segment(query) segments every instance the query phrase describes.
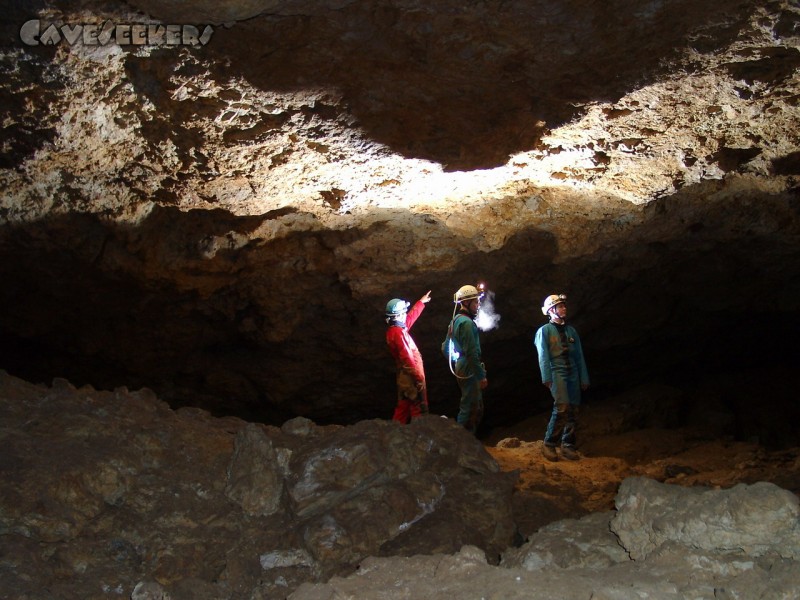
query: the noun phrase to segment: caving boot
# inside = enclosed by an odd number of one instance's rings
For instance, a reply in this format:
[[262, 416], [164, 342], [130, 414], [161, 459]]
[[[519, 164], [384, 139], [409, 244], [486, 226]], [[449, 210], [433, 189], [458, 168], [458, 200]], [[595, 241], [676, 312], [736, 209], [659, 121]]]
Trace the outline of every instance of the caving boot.
[[580, 459], [580, 456], [575, 449], [569, 446], [561, 446], [561, 456], [568, 460], [576, 461]]
[[542, 449], [542, 453], [545, 458], [550, 461], [558, 461], [558, 455], [556, 451], [555, 447], [544, 444]]

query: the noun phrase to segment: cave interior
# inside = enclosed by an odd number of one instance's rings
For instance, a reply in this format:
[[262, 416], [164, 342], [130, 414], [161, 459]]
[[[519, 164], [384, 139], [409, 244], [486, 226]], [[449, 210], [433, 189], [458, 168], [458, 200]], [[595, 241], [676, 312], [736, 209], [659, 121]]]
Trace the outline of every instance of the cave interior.
[[[599, 404], [644, 384], [666, 384], [682, 391], [686, 416], [703, 403], [733, 415], [725, 435], [780, 447], [798, 445], [796, 387], [800, 310], [798, 78], [798, 9], [790, 3], [722, 1], [711, 11], [687, 1], [640, 3], [571, 1], [557, 7], [540, 2], [464, 3], [308, 3], [231, 21], [207, 3], [81, 2], [79, 9], [60, 2], [13, 3], [3, 23], [4, 198], [0, 214], [0, 368], [31, 382], [50, 382], [55, 376], [101, 389], [149, 387], [169, 403], [276, 425], [298, 415], [322, 424], [390, 418], [395, 399], [394, 366], [385, 348], [383, 306], [392, 296], [414, 300], [431, 289], [433, 299], [412, 332], [426, 362], [431, 411], [454, 417], [459, 394], [439, 349], [453, 308], [452, 295], [461, 285], [485, 281], [500, 321], [480, 339], [490, 379], [481, 436], [549, 409], [551, 398], [539, 380], [532, 334], [543, 322], [541, 300], [550, 293], [568, 294], [571, 322], [580, 332], [592, 379], [586, 404]], [[124, 21], [147, 13], [163, 20], [213, 23], [214, 34], [207, 46], [122, 48], [104, 57], [66, 45], [22, 47], [18, 25], [34, 15], [57, 22], [78, 22], [92, 14]], [[484, 194], [459, 197], [456, 187], [434, 200], [407, 197], [414, 171], [386, 176], [383, 160], [426, 165], [446, 179], [513, 171], [512, 165], [547, 160], [569, 149], [552, 141], [565, 127], [580, 130], [590, 116], [598, 130], [576, 145], [592, 164], [551, 173], [547, 183], [511, 175]], [[674, 83], [692, 77], [729, 90], [731, 105], [712, 110], [703, 102], [707, 88]], [[633, 94], [671, 83], [670, 109], [647, 106]], [[625, 144], [601, 137], [637, 113], [643, 121]], [[114, 126], [80, 121], [97, 106], [108, 106]], [[634, 157], [623, 167], [627, 179], [611, 178], [614, 161], [624, 152]], [[663, 158], [683, 145], [682, 163], [665, 174]], [[352, 188], [334, 186], [336, 169], [353, 174]], [[187, 100], [179, 95], [181, 81], [197, 83]], [[662, 131], [643, 126], [657, 109]], [[246, 180], [252, 193], [236, 200], [240, 180]], [[747, 118], [746, 106], [756, 106], [761, 120]], [[772, 44], [757, 46], [764, 28]], [[224, 179], [216, 196], [207, 190]]]

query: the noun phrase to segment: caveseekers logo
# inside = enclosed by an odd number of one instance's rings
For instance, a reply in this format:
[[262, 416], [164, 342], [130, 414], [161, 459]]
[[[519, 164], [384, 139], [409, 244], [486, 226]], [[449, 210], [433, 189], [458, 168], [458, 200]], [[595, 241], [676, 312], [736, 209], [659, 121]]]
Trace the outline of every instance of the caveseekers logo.
[[23, 43], [30, 46], [47, 45], [55, 45], [64, 41], [71, 46], [80, 43], [87, 46], [101, 46], [109, 44], [126, 45], [204, 46], [208, 43], [213, 33], [213, 28], [208, 24], [201, 30], [194, 25], [156, 24], [116, 24], [108, 21], [98, 24], [66, 24], [58, 26], [50, 24], [43, 29], [43, 24], [38, 18], [24, 23], [20, 30], [20, 37]]

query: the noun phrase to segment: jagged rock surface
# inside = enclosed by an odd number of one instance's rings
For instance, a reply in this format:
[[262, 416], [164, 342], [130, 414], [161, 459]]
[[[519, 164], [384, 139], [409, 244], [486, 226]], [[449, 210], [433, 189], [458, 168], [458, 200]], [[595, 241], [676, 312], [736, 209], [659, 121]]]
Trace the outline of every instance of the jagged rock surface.
[[[797, 209], [800, 8], [786, 0], [723, 0], [710, 7], [693, 1], [439, 2], [133, 2], [12, 2], [0, 23], [0, 105], [3, 133], [0, 163], [0, 367], [40, 382], [59, 375], [106, 389], [153, 387], [154, 393], [35, 386], [2, 376], [16, 400], [3, 399], [2, 587], [31, 597], [90, 598], [126, 594], [137, 600], [287, 595], [300, 581], [319, 581], [360, 563], [359, 575], [296, 592], [324, 598], [357, 589], [358, 597], [453, 597], [501, 593], [506, 597], [550, 597], [568, 583], [579, 597], [620, 598], [638, 588], [663, 597], [797, 596], [795, 559], [758, 540], [756, 556], [729, 554], [742, 532], [728, 530], [724, 556], [699, 542], [696, 522], [677, 513], [629, 513], [650, 535], [645, 543], [616, 521], [637, 561], [623, 561], [604, 514], [555, 524], [533, 536], [521, 562], [539, 572], [492, 566], [514, 532], [505, 495], [512, 483], [464, 432], [435, 416], [407, 428], [372, 421], [345, 428], [317, 426], [297, 414], [330, 424], [389, 416], [394, 400], [392, 366], [383, 346], [382, 310], [387, 298], [435, 294], [414, 332], [427, 363], [433, 411], [454, 415], [458, 391], [438, 355], [456, 287], [485, 278], [495, 295], [502, 325], [482, 338], [490, 376], [486, 420], [491, 424], [526, 417], [551, 403], [536, 377], [530, 335], [541, 322], [537, 304], [549, 292], [567, 292], [586, 347], [597, 393], [667, 380], [681, 391], [646, 395], [679, 423], [694, 419], [706, 434], [787, 446], [797, 442], [796, 345], [791, 333], [800, 327], [800, 214]], [[216, 24], [211, 41], [200, 48], [20, 44], [19, 25], [33, 17], [59, 23], [179, 21]], [[587, 439], [587, 450], [611, 447], [619, 425], [649, 426], [634, 397], [608, 421], [608, 438]], [[640, 467], [649, 474], [688, 482], [717, 479], [672, 461]], [[643, 483], [648, 495], [695, 505], [699, 496], [728, 507], [719, 492], [679, 491]], [[543, 490], [528, 488], [518, 507], [541, 507], [525, 526], [541, 524]], [[565, 470], [550, 495], [570, 505], [578, 503]], [[173, 411], [158, 399], [255, 420], [217, 419], [194, 407]], [[454, 551], [395, 559], [363, 557]], [[587, 506], [610, 493], [606, 483]]]
[[[618, 512], [599, 513], [576, 520], [563, 520], [541, 529], [522, 546], [505, 553], [500, 567], [490, 566], [477, 548], [464, 547], [457, 554], [400, 558], [372, 558], [363, 562], [357, 574], [344, 578], [336, 577], [324, 584], [305, 584], [289, 597], [293, 600], [326, 600], [342, 597], [389, 600], [413, 597], [436, 599], [455, 598], [549, 599], [555, 597], [567, 600], [638, 598], [792, 598], [800, 594], [800, 576], [795, 555], [798, 541], [798, 497], [768, 483], [738, 486], [730, 490], [688, 489], [637, 478], [624, 481], [617, 497]], [[711, 515], [726, 522], [726, 539], [708, 539], [703, 536], [700, 515]], [[641, 538], [656, 530], [658, 534], [646, 553], [641, 553]], [[763, 521], [768, 524], [757, 545], [753, 545], [753, 528]], [[769, 532], [780, 529], [786, 534], [773, 538]], [[721, 513], [718, 509], [722, 503], [728, 508]]]
[[3, 541], [0, 587], [4, 597], [77, 599], [102, 598], [111, 594], [144, 598], [159, 588], [174, 598], [282, 598], [303, 581], [319, 581], [349, 572], [369, 555], [453, 552], [465, 544], [481, 547], [494, 564], [516, 535], [510, 500], [515, 475], [502, 472], [478, 442], [453, 421], [432, 416], [405, 427], [386, 421], [365, 421], [351, 427], [320, 427], [300, 417], [279, 428], [247, 423], [235, 418], [216, 419], [197, 409], [172, 410], [149, 390], [102, 392], [87, 387], [76, 389], [61, 379], [51, 387], [34, 386], [0, 372], [0, 434], [3, 446], [0, 500], [0, 535]]
[[639, 476], [624, 480], [615, 499], [616, 509], [557, 521], [536, 530], [520, 545], [512, 512], [511, 492], [517, 474], [503, 472], [475, 439], [451, 421], [433, 415], [403, 427], [387, 421], [366, 421], [350, 427], [320, 426], [300, 417], [278, 428], [212, 416], [193, 408], [171, 409], [148, 390], [103, 392], [57, 380], [52, 387], [36, 386], [0, 372], [0, 435], [3, 441], [0, 534], [3, 539], [0, 587], [9, 598], [99, 599], [114, 595], [134, 600], [277, 599], [460, 597], [551, 598], [555, 589], [562, 598], [619, 598], [631, 593], [694, 598], [792, 597], [800, 591], [797, 563], [800, 540], [797, 496], [771, 483], [740, 484], [727, 489], [675, 486]]
[[712, 551], [736, 555], [743, 553], [754, 558], [771, 552], [785, 558], [797, 559], [800, 554], [800, 510], [797, 496], [770, 483], [762, 482], [748, 486], [741, 484], [723, 492], [699, 488], [681, 490], [675, 495], [675, 489], [646, 479], [628, 479], [621, 487], [617, 500], [617, 514], [610, 526], [634, 561], [644, 559], [667, 542], [671, 542], [702, 551]]

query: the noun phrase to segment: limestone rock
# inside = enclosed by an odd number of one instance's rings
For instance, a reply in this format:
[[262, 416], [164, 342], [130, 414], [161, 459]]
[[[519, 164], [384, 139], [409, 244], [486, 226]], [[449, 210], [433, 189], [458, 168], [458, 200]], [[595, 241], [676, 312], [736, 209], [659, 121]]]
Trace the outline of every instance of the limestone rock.
[[[689, 0], [644, 4], [632, 0], [492, 3], [304, 1], [102, 3], [88, 7], [54, 0], [42, 3], [41, 20], [72, 27], [83, 23], [224, 22], [202, 48], [134, 44], [26, 46], [19, 39], [19, 25], [31, 17], [16, 3], [4, 23], [0, 86], [6, 146], [0, 161], [0, 279], [0, 346], [4, 369], [33, 381], [65, 376], [79, 385], [149, 387], [174, 407], [190, 405], [275, 425], [300, 414], [321, 424], [389, 417], [394, 401], [392, 362], [384, 349], [382, 308], [390, 297], [411, 297], [433, 288], [433, 298], [417, 327], [434, 412], [454, 415], [458, 392], [437, 351], [452, 313], [452, 293], [480, 277], [493, 289], [502, 322], [482, 339], [496, 401], [487, 407], [487, 424], [522, 418], [549, 401], [531, 372], [531, 329], [542, 323], [535, 306], [550, 292], [569, 293], [597, 390], [674, 378], [675, 372], [752, 369], [746, 340], [754, 301], [768, 290], [776, 318], [790, 331], [798, 327], [800, 221], [796, 210], [798, 11], [794, 3], [720, 0], [714, 8]], [[770, 381], [782, 406], [756, 419], [719, 420], [721, 433], [789, 442], [795, 406], [778, 376]], [[775, 336], [772, 364], [793, 366], [797, 350], [787, 336]], [[716, 351], [710, 363], [695, 339], [712, 340]]]
[[240, 503], [246, 513], [253, 516], [268, 516], [278, 510], [283, 494], [283, 480], [276, 453], [269, 438], [256, 425], [251, 425], [237, 434], [234, 453], [228, 471], [228, 482], [225, 490], [229, 498]]
[[524, 545], [517, 549], [511, 549], [503, 554], [502, 566], [509, 568], [522, 568], [529, 571], [539, 571], [551, 568], [567, 568], [571, 569], [583, 567], [599, 570], [612, 565], [630, 560], [628, 555], [608, 526], [615, 513], [595, 513], [580, 519], [565, 519], [543, 527], [530, 537]]
[[[684, 387], [629, 395], [631, 408], [597, 425], [611, 432], [690, 419], [715, 435], [793, 444], [800, 415], [792, 382], [798, 347], [791, 335], [769, 335], [769, 370], [752, 363], [753, 316], [768, 299], [771, 320], [790, 333], [800, 328], [800, 216], [797, 210], [800, 10], [791, 0], [642, 1], [636, 0], [512, 0], [499, 3], [321, 0], [41, 2], [35, 8], [10, 2], [0, 26], [0, 109], [4, 132], [0, 166], [0, 366], [31, 381], [55, 381], [48, 388], [0, 376], [3, 453], [0, 528], [4, 541], [1, 588], [36, 597], [39, 585], [64, 599], [139, 593], [182, 598], [273, 598], [362, 564], [371, 568], [364, 579], [333, 581], [343, 591], [402, 572], [397, 594], [452, 598], [503, 589], [503, 597], [549, 597], [573, 575], [568, 597], [627, 598], [632, 580], [660, 597], [795, 597], [796, 543], [776, 532], [774, 548], [750, 528], [754, 497], [771, 501], [765, 517], [774, 529], [794, 510], [764, 487], [724, 496], [647, 489], [646, 493], [729, 515], [710, 519], [714, 548], [694, 547], [705, 525], [689, 514], [653, 516], [634, 495], [617, 523], [639, 559], [622, 563], [607, 531], [588, 531], [593, 519], [542, 530], [511, 562], [561, 566], [533, 571], [494, 568], [515, 530], [508, 499], [514, 475], [501, 473], [473, 439], [450, 421], [431, 416], [404, 428], [385, 422], [394, 404], [393, 366], [383, 342], [385, 301], [433, 290], [433, 299], [414, 331], [426, 362], [432, 413], [454, 415], [459, 391], [438, 353], [457, 287], [484, 278], [496, 296], [502, 326], [481, 335], [488, 371], [486, 426], [526, 417], [552, 402], [532, 372], [531, 330], [541, 323], [537, 303], [549, 292], [569, 293], [597, 391], [663, 381]], [[213, 24], [213, 34], [205, 45], [55, 43], [30, 45], [20, 37], [21, 23], [36, 19], [66, 32], [84, 24]], [[627, 517], [653, 533], [657, 546], [623, 526]], [[753, 400], [766, 394], [772, 410], [753, 412]], [[438, 553], [435, 558], [365, 558]]]
[[797, 496], [770, 483], [762, 482], [751, 485], [739, 484], [728, 490], [713, 490], [701, 488], [680, 489], [643, 478], [629, 478], [623, 482], [616, 499], [617, 514], [611, 522], [611, 529], [634, 560], [642, 560], [667, 541], [691, 548], [724, 554], [742, 554], [757, 558], [768, 552], [775, 553], [785, 558], [797, 559], [800, 548], [800, 508]]
[[156, 582], [149, 581], [137, 583], [130, 596], [131, 600], [171, 600], [171, 596]]
[[[632, 557], [622, 545], [630, 535], [610, 530], [625, 520], [625, 508], [616, 513], [598, 513], [579, 520], [567, 519], [542, 528], [524, 546], [507, 550], [499, 567], [490, 566], [474, 548], [466, 547], [452, 555], [371, 558], [363, 562], [357, 574], [331, 578], [327, 583], [304, 583], [290, 596], [290, 600], [317, 600], [344, 597], [389, 600], [415, 597], [441, 600], [448, 598], [575, 599], [594, 598], [612, 600], [647, 597], [658, 598], [794, 598], [800, 591], [796, 558], [782, 557], [788, 538], [798, 539], [795, 530], [773, 543], [751, 544], [754, 527], [763, 519], [771, 521], [777, 504], [788, 508], [784, 523], [791, 528], [798, 522], [792, 511], [791, 494], [770, 484], [756, 484], [756, 490], [700, 490], [677, 487], [639, 479], [625, 481], [623, 495], [638, 490], [641, 505], [650, 499], [661, 508], [657, 526], [643, 529], [660, 539], [658, 546], [644, 556]], [[698, 507], [698, 493], [706, 507], [739, 504], [732, 497], [749, 496], [753, 503], [728, 523], [727, 537], [737, 549], [700, 543], [699, 526], [688, 521], [687, 514]], [[694, 529], [699, 537], [690, 540], [683, 534], [685, 529]], [[665, 508], [663, 500], [669, 500], [672, 510]], [[627, 521], [632, 528], [640, 525]], [[721, 512], [715, 518], [725, 518]]]

